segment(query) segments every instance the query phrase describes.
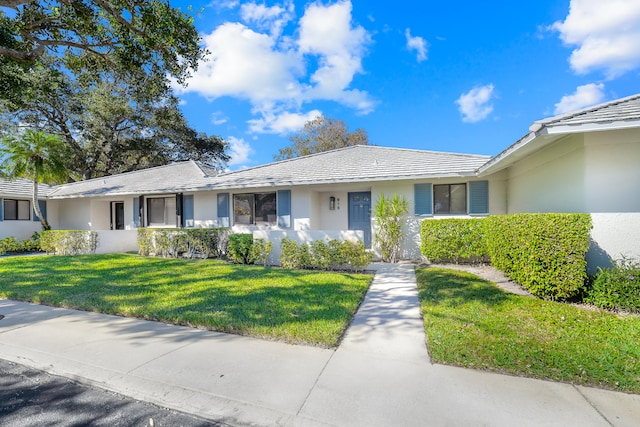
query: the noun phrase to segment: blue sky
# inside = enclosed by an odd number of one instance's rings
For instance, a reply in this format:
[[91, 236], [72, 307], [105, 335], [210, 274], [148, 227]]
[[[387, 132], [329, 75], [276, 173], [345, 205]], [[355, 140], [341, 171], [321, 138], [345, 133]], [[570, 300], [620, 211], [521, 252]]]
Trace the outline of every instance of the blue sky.
[[188, 121], [198, 130], [221, 136], [230, 142], [231, 170], [272, 162], [277, 150], [289, 145], [289, 136], [318, 114], [344, 121], [350, 129], [363, 128], [368, 132], [370, 143], [382, 146], [495, 155], [527, 133], [529, 125], [535, 120], [640, 92], [640, 0], [562, 0], [457, 2], [429, 1], [265, 1], [209, 0], [200, 3], [186, 0], [171, 5], [196, 10], [195, 23], [210, 54], [185, 87], [174, 87]]

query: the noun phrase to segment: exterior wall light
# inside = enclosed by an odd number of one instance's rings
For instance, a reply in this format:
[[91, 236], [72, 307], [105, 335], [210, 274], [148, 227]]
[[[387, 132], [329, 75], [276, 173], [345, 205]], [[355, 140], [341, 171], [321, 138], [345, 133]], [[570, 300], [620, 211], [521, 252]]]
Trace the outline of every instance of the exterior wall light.
[[332, 195], [329, 199], [329, 210], [335, 210], [336, 206], [336, 198], [333, 196]]

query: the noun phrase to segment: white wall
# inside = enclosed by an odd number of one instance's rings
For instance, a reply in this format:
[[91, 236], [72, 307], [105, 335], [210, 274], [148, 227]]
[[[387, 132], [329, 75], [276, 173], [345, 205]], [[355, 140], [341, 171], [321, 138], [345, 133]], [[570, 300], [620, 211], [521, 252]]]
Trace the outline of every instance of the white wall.
[[98, 230], [98, 245], [96, 251], [98, 254], [122, 252], [138, 251], [139, 248], [137, 242], [137, 230]]
[[587, 257], [589, 273], [594, 273], [597, 266], [607, 267], [612, 260], [619, 259], [624, 255], [640, 259], [640, 194], [637, 189], [640, 182], [640, 130], [630, 130], [593, 132], [582, 135], [572, 135], [562, 139], [510, 167], [508, 173], [508, 212], [582, 212], [591, 214], [593, 223], [592, 234], [592, 247]]
[[42, 227], [40, 221], [24, 220], [5, 220], [0, 222], [0, 239], [12, 236], [19, 241], [29, 239], [34, 232], [42, 232]]
[[58, 229], [75, 230], [91, 230], [91, 215], [90, 199], [66, 199], [58, 201]]
[[[206, 192], [200, 192], [194, 193], [194, 226], [197, 228], [215, 228], [221, 226], [218, 224], [217, 203], [217, 193], [208, 191]], [[231, 200], [229, 204], [233, 204]]]
[[552, 144], [533, 154], [510, 167], [508, 171], [508, 185], [507, 196], [509, 213], [524, 212], [582, 212], [584, 208], [584, 191], [585, 157], [582, 135], [571, 135]]

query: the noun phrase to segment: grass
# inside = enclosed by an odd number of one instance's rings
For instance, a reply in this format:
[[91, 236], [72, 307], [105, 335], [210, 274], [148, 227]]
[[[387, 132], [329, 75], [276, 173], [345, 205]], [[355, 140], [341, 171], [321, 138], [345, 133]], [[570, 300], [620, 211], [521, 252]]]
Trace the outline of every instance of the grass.
[[640, 316], [622, 316], [599, 310], [586, 310], [581, 307], [510, 294], [499, 289], [493, 284], [468, 273], [438, 268], [422, 268], [417, 270], [419, 293], [431, 357], [434, 362], [487, 370], [510, 374], [598, 387], [640, 394]]
[[336, 346], [363, 298], [372, 279], [371, 275], [289, 270], [257, 266], [235, 265], [216, 260], [201, 260], [150, 258], [129, 254], [111, 254], [106, 255], [13, 257], [0, 259], [0, 297], [61, 307], [146, 319], [219, 331], [326, 347]]

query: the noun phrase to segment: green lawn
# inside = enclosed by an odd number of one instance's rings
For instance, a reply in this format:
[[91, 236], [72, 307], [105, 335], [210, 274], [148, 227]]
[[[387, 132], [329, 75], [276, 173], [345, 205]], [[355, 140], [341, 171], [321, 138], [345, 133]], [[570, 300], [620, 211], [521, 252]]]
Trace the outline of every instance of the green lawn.
[[640, 316], [620, 316], [603, 311], [589, 310], [570, 305], [509, 294], [472, 274], [439, 268], [419, 268], [417, 272], [418, 285], [430, 353], [434, 362], [573, 383], [635, 393], [640, 393]]
[[371, 275], [289, 270], [257, 266], [234, 265], [217, 260], [169, 259], [142, 257], [130, 254], [109, 255], [12, 257], [0, 258], [0, 297], [82, 310], [121, 315], [285, 341], [331, 347], [336, 345], [358, 307], [372, 279]]

